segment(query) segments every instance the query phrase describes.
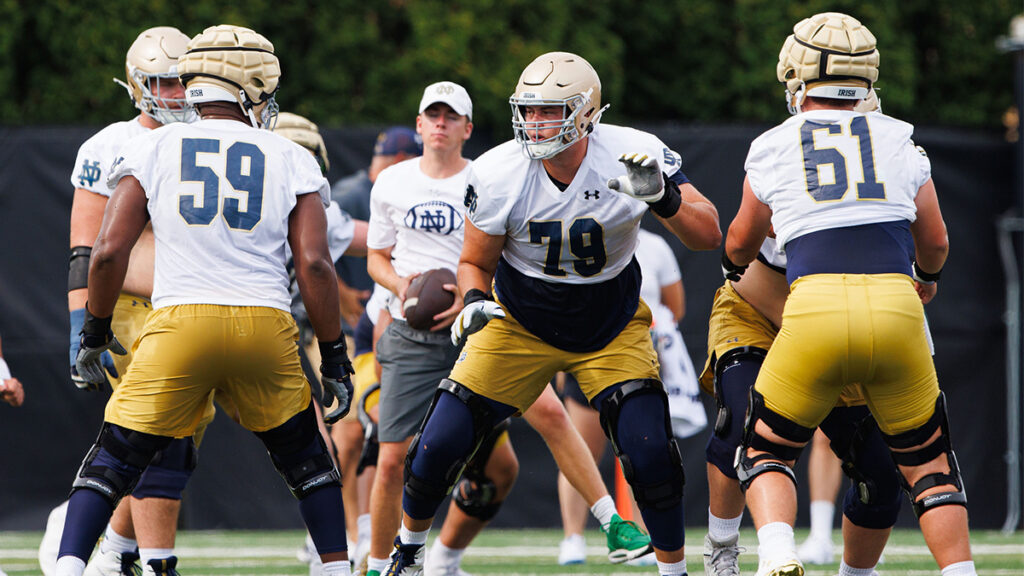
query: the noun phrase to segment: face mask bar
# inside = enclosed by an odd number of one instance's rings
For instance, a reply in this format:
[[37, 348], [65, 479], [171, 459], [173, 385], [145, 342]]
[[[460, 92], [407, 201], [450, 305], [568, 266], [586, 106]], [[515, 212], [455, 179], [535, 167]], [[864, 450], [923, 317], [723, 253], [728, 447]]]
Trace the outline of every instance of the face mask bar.
[[[159, 74], [146, 74], [136, 69], [132, 71], [132, 77], [141, 89], [141, 100], [135, 104], [138, 109], [162, 124], [167, 124], [175, 122], [193, 122], [197, 117], [194, 108], [186, 102], [184, 96], [177, 98], [165, 98], [161, 96], [160, 79], [170, 79], [179, 80], [176, 71]], [[128, 84], [116, 78], [113, 80], [128, 90], [130, 96], [134, 97], [132, 89]]]
[[[584, 104], [582, 96], [577, 95], [567, 100], [552, 100], [511, 97], [509, 101], [513, 114], [512, 123], [516, 141], [522, 145], [527, 156], [532, 159], [543, 159], [552, 157], [576, 142], [580, 137], [576, 128], [575, 121]], [[562, 120], [525, 121], [525, 106], [557, 106], [562, 108]], [[532, 139], [531, 134], [536, 135], [539, 130], [545, 130], [558, 127], [558, 132], [553, 136], [538, 140]]]

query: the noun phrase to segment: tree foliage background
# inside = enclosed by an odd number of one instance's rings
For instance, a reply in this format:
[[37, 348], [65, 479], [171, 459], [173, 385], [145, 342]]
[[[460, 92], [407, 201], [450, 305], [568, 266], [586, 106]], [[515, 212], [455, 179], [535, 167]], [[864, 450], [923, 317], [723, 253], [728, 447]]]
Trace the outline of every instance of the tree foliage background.
[[592, 63], [602, 77], [605, 101], [612, 103], [607, 122], [649, 121], [689, 123], [775, 123], [787, 115], [774, 69], [780, 46], [797, 21], [816, 12], [838, 10], [858, 17], [876, 36], [881, 54], [880, 93], [887, 113], [918, 123], [990, 128], [1000, 125], [1003, 112], [1013, 104], [1012, 58], [995, 50], [995, 39], [1007, 32], [1010, 19], [1022, 6], [1005, 0], [966, 2], [958, 0], [796, 0], [689, 0], [638, 2], [621, 0], [562, 0], [551, 2], [516, 0], [268, 0], [179, 2], [170, 0], [0, 0], [0, 123], [8, 125], [41, 124], [104, 124], [132, 114], [126, 94], [109, 79], [124, 76], [124, 54], [141, 29], [170, 24], [193, 36], [208, 26], [227, 22], [253, 28], [273, 41], [285, 74], [278, 97], [283, 109], [300, 113], [325, 126], [410, 123], [424, 85], [443, 78], [464, 84], [474, 98], [476, 127], [508, 137], [508, 98], [523, 67], [535, 56], [554, 49], [580, 53]]

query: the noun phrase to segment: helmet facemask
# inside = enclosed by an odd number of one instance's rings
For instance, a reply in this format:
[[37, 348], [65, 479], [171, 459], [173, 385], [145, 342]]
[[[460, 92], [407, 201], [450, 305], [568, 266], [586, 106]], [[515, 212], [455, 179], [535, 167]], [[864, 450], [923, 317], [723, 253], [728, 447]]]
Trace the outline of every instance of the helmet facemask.
[[[552, 157], [574, 144], [590, 133], [607, 107], [597, 110], [592, 106], [587, 106], [590, 102], [590, 91], [563, 99], [542, 99], [540, 95], [526, 92], [511, 97], [509, 102], [512, 110], [512, 123], [516, 141], [522, 145], [529, 159], [543, 159]], [[526, 106], [546, 107], [553, 106], [562, 108], [561, 120], [526, 121]], [[537, 139], [533, 137], [538, 131], [557, 127], [559, 132], [547, 138]]]
[[116, 78], [113, 80], [124, 87], [135, 101], [134, 93], [141, 94], [135, 103], [138, 109], [161, 124], [167, 124], [175, 122], [193, 122], [197, 117], [195, 110], [186, 100], [183, 93], [180, 97], [164, 97], [161, 93], [161, 79], [173, 79], [176, 83], [179, 77], [174, 67], [169, 73], [148, 74], [136, 68], [130, 68], [129, 73], [129, 79], [137, 88], [133, 91], [132, 86]]

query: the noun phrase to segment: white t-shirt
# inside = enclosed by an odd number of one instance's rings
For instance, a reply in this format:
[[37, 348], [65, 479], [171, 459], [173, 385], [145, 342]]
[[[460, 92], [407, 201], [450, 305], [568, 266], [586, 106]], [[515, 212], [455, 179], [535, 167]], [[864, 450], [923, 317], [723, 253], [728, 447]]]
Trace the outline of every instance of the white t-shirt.
[[608, 189], [607, 180], [625, 174], [625, 168], [617, 159], [624, 153], [639, 152], [657, 158], [662, 171], [670, 177], [680, 169], [680, 157], [653, 135], [630, 128], [601, 124], [590, 134], [587, 153], [576, 175], [565, 191], [560, 191], [549, 177], [541, 161], [531, 160], [524, 155], [520, 143], [510, 141], [487, 152], [474, 162], [468, 184], [476, 196], [467, 213], [469, 220], [482, 231], [490, 235], [507, 237], [502, 256], [517, 270], [527, 276], [557, 283], [592, 284], [615, 278], [630, 262], [636, 249], [640, 219], [648, 209], [647, 203]]
[[[396, 273], [403, 277], [437, 268], [446, 268], [454, 272], [457, 268], [464, 237], [464, 204], [466, 179], [471, 163], [456, 175], [442, 179], [433, 179], [420, 170], [420, 158], [414, 158], [394, 165], [384, 170], [378, 175], [371, 192], [367, 246], [371, 249], [386, 249], [393, 246], [392, 263]], [[389, 309], [395, 319], [404, 319], [398, 298], [390, 298]]]
[[70, 178], [73, 187], [85, 189], [109, 198], [114, 190], [114, 186], [108, 186], [108, 175], [111, 167], [123, 145], [137, 135], [149, 132], [139, 121], [141, 117], [137, 117], [131, 120], [113, 123], [103, 129], [84, 142], [79, 149], [75, 165]]
[[772, 221], [779, 246], [784, 248], [788, 241], [806, 234], [827, 229], [905, 220], [912, 222], [916, 219], [915, 199], [918, 190], [930, 177], [930, 161], [911, 141], [914, 126], [882, 114], [865, 114], [841, 110], [815, 110], [796, 115], [758, 137], [751, 145], [745, 166], [751, 187], [756, 197], [772, 209]]
[[[681, 273], [674, 253], [668, 243], [661, 236], [641, 228], [639, 235], [639, 243], [635, 254], [642, 272], [641, 296], [653, 312], [662, 307], [661, 299], [661, 287], [672, 285], [681, 280]], [[669, 324], [674, 326], [675, 322], [670, 311], [669, 316]], [[656, 324], [662, 323], [664, 319], [656, 316]]]
[[154, 308], [183, 304], [204, 304], [270, 307], [289, 311], [288, 275], [286, 271], [288, 218], [300, 194], [319, 193], [324, 206], [328, 206], [330, 187], [312, 155], [302, 147], [281, 136], [232, 120], [201, 120], [192, 124], [171, 124], [132, 139], [121, 151], [122, 157], [116, 160], [107, 185], [114, 187], [123, 176], [135, 176], [144, 189], [155, 238]]

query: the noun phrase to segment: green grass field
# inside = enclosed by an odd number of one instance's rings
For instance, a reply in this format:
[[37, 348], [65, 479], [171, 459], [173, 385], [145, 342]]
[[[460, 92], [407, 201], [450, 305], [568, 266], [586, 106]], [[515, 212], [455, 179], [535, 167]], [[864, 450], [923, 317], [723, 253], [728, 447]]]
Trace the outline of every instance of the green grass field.
[[[269, 532], [191, 532], [179, 533], [178, 543], [179, 567], [184, 576], [227, 575], [305, 575], [309, 570], [296, 559], [295, 552], [303, 541], [304, 534], [297, 531]], [[600, 533], [587, 533], [588, 563], [582, 566], [562, 567], [556, 564], [557, 548], [562, 534], [555, 530], [491, 530], [484, 533], [467, 553], [463, 566], [466, 571], [477, 576], [491, 575], [654, 574], [657, 569], [610, 565], [605, 558]], [[1024, 534], [1005, 536], [995, 531], [973, 531], [972, 544], [979, 573], [984, 576], [1024, 576]], [[922, 575], [939, 573], [918, 530], [899, 530], [892, 536], [878, 571], [883, 575]], [[10, 576], [40, 574], [36, 556], [41, 532], [0, 532], [0, 567]], [[687, 540], [689, 572], [694, 575], [703, 573], [701, 552], [704, 529], [698, 527], [688, 530]], [[740, 542], [748, 551], [740, 556], [744, 575], [756, 572], [756, 534], [745, 528]], [[835, 575], [839, 569], [837, 564], [807, 567], [809, 576]], [[807, 535], [798, 533], [798, 543]]]

